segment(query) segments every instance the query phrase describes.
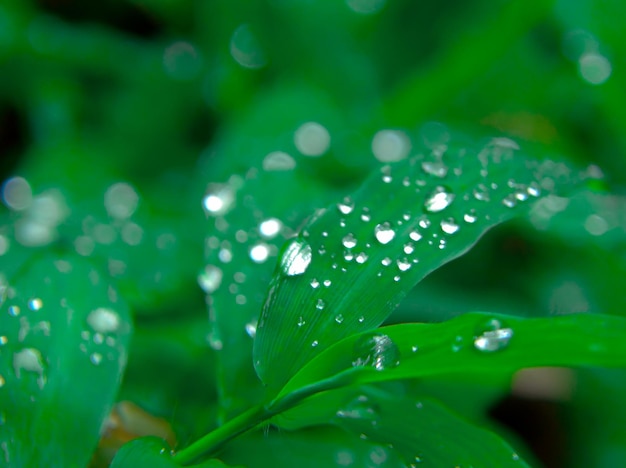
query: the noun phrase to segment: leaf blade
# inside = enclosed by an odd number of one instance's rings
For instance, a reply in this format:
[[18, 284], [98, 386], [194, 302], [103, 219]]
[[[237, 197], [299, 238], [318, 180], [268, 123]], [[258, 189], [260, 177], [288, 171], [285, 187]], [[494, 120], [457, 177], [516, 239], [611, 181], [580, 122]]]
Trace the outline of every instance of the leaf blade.
[[307, 245], [311, 252], [310, 265], [302, 275], [291, 275], [285, 268], [289, 261], [285, 253], [273, 279], [260, 318], [254, 345], [254, 363], [258, 375], [271, 388], [278, 389], [305, 363], [334, 342], [351, 334], [374, 328], [381, 324], [409, 290], [427, 274], [469, 250], [488, 229], [520, 213], [524, 202], [554, 189], [559, 174], [568, 173], [567, 167], [552, 163], [540, 163], [516, 154], [518, 146], [510, 140], [495, 139], [478, 153], [460, 144], [448, 150], [446, 163], [438, 156], [419, 155], [391, 166], [387, 165], [368, 179], [356, 193], [313, 217], [285, 252], [296, 243], [301, 246]]

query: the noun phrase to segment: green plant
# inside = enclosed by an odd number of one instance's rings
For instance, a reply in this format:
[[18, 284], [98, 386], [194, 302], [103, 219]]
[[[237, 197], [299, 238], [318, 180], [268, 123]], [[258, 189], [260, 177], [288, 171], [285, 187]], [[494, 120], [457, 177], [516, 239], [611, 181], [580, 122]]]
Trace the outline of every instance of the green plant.
[[[0, 240], [0, 461], [10, 466], [115, 466], [534, 466], [551, 460], [489, 414], [511, 393], [525, 402], [538, 393], [562, 414], [557, 431], [567, 440], [572, 454], [554, 453], [558, 462], [581, 466], [619, 466], [626, 459], [623, 428], [626, 355], [623, 279], [623, 125], [618, 57], [607, 76], [606, 63], [622, 47], [609, 23], [600, 26], [582, 10], [566, 11], [548, 1], [502, 2], [493, 16], [491, 2], [474, 1], [467, 20], [437, 17], [439, 9], [427, 2], [313, 2], [292, 6], [277, 2], [192, 2], [197, 10], [154, 0], [142, 6], [161, 26], [156, 33], [125, 32], [116, 18], [129, 14], [130, 3], [101, 10], [77, 6], [73, 13], [16, 0], [0, 7], [0, 57], [11, 71], [0, 76], [0, 117], [23, 114], [28, 138], [5, 145], [13, 161], [2, 165]], [[552, 34], [569, 36], [562, 58], [550, 47]], [[416, 44], [433, 44], [419, 59], [411, 58]], [[584, 17], [605, 45], [580, 28]], [[526, 69], [541, 70], [542, 80], [531, 81]], [[582, 108], [567, 107], [572, 89]], [[568, 65], [573, 56], [582, 79]], [[165, 420], [149, 417], [127, 401]]]

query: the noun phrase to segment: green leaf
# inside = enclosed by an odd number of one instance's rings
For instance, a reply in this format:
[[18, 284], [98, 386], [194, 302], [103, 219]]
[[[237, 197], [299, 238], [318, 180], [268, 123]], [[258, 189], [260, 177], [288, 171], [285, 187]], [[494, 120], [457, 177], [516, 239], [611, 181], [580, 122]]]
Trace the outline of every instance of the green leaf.
[[391, 380], [442, 375], [475, 373], [478, 377], [482, 373], [511, 372], [522, 368], [546, 366], [600, 366], [615, 367], [626, 366], [626, 319], [614, 316], [583, 314], [535, 319], [526, 319], [491, 314], [471, 313], [440, 324], [405, 324], [391, 326], [349, 337], [330, 347], [304, 366], [289, 382], [281, 392], [281, 396], [328, 378], [327, 388]]
[[[251, 363], [252, 343], [259, 315], [281, 245], [293, 235], [312, 211], [338, 197], [341, 185], [352, 183], [357, 176], [352, 172], [338, 170], [338, 164], [332, 157], [334, 142], [323, 156], [314, 158], [301, 154], [294, 142], [294, 134], [301, 125], [312, 119], [332, 132], [338, 125], [338, 113], [321, 93], [305, 88], [272, 93], [256, 104], [245, 118], [225, 130], [212, 148], [211, 157], [206, 159], [205, 192], [203, 205], [207, 219], [207, 229], [205, 255], [206, 264], [198, 279], [207, 296], [211, 326], [209, 342], [218, 355], [218, 385], [221, 405], [226, 416], [238, 412], [252, 401], [259, 401], [263, 390]], [[327, 173], [334, 174], [335, 182], [326, 177]], [[268, 120], [268, 111], [274, 117]]]
[[[0, 276], [0, 430], [2, 457], [10, 466], [86, 466], [97, 444], [101, 426], [112, 405], [126, 360], [131, 325], [127, 306], [119, 299], [116, 291], [105, 280], [106, 276], [79, 257], [71, 255], [35, 254], [11, 276]], [[16, 259], [10, 250], [2, 259], [11, 265]]]
[[295, 467], [310, 468], [344, 466], [367, 467], [406, 467], [393, 449], [375, 441], [363, 440], [359, 436], [338, 428], [327, 425], [293, 432], [269, 430], [269, 432], [255, 432], [232, 441], [219, 456], [227, 463], [241, 464], [249, 468], [290, 468]]
[[[167, 443], [163, 440], [156, 437], [145, 437], [132, 440], [124, 445], [117, 453], [111, 464], [111, 468], [141, 468], [145, 467], [156, 468], [179, 468], [180, 466], [172, 457], [173, 452]], [[213, 459], [191, 466], [199, 468], [238, 468], [232, 465], [227, 465], [219, 460]]]
[[462, 144], [436, 146], [410, 159], [384, 166], [367, 180], [359, 190], [339, 203], [319, 212], [284, 249], [261, 314], [254, 346], [254, 362], [258, 375], [270, 388], [278, 389], [305, 363], [338, 340], [355, 333], [375, 328], [383, 322], [412, 287], [429, 273], [466, 252], [491, 227], [523, 212], [528, 201], [572, 181], [569, 169], [553, 162], [540, 163], [518, 154], [518, 145], [509, 139], [493, 139], [479, 153]]
[[433, 400], [404, 397], [372, 388], [364, 388], [359, 396], [343, 405], [337, 412], [333, 421], [336, 425], [382, 445], [392, 445], [395, 452], [401, 456], [406, 466], [415, 467], [470, 466], [491, 467], [524, 467], [528, 466], [512, 448], [496, 434], [468, 423]]

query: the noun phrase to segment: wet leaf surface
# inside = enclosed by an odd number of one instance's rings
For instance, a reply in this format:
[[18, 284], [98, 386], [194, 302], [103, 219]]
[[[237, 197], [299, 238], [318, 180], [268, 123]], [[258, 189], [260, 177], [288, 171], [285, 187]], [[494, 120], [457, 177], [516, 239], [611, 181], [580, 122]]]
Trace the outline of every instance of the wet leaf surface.
[[[1, 276], [0, 297], [0, 413], [0, 456], [10, 466], [33, 466], [55, 464], [66, 466], [85, 466], [98, 442], [100, 428], [112, 405], [126, 363], [131, 324], [127, 306], [106, 279], [106, 275], [76, 255], [48, 254], [34, 254], [10, 277]], [[12, 257], [10, 252], [4, 258], [10, 262]]]

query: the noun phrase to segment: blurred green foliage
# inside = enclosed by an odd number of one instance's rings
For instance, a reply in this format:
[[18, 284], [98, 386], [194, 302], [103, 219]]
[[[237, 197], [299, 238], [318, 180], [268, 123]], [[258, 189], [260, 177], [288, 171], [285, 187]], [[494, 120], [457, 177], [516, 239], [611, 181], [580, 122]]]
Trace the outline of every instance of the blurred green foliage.
[[[426, 147], [445, 124], [471, 135], [473, 140], [502, 134], [514, 137], [526, 152], [541, 158], [559, 154], [580, 167], [595, 165], [605, 174], [603, 181], [558, 204], [532, 211], [527, 221], [514, 221], [492, 231], [464, 257], [433, 273], [411, 292], [388, 321], [441, 321], [475, 309], [531, 317], [583, 312], [625, 315], [626, 301], [622, 286], [626, 271], [626, 106], [626, 44], [622, 22], [625, 8], [619, 0], [533, 1], [290, 0], [117, 0], [104, 3], [73, 0], [4, 0], [0, 5], [0, 181], [19, 176], [28, 181], [32, 206], [57, 207], [52, 224], [35, 224], [51, 237], [29, 242], [29, 209], [15, 209], [5, 192], [0, 221], [0, 280], [12, 277], [28, 258], [46, 258], [50, 249], [94, 264], [131, 307], [135, 324], [126, 373], [118, 395], [171, 422], [182, 447], [263, 397], [249, 358], [253, 344], [242, 324], [259, 311], [275, 262], [243, 264], [237, 257], [248, 256], [247, 244], [232, 253], [248, 279], [240, 292], [217, 293], [208, 301], [239, 318], [210, 317], [197, 278], [208, 264], [224, 260], [224, 244], [211, 245], [215, 233], [251, 232], [265, 216], [279, 216], [289, 229], [267, 242], [274, 258], [285, 239], [314, 211], [352, 192], [380, 162], [372, 153], [372, 138], [380, 129], [401, 129]], [[621, 396], [626, 389], [624, 372], [604, 370], [576, 371], [574, 390], [565, 400], [544, 397], [556, 414], [558, 434], [531, 447], [548, 466], [626, 466], [626, 416]], [[293, 132], [307, 121], [320, 122], [329, 132], [332, 144], [323, 158], [299, 157], [297, 174], [274, 172], [262, 180], [250, 178], [250, 172], [262, 168], [271, 152], [297, 153]], [[231, 183], [233, 174], [246, 181], [241, 192], [250, 197], [236, 208], [240, 225], [222, 229], [206, 219], [201, 202], [209, 184]], [[120, 182], [138, 198], [130, 216], [113, 212], [105, 194]], [[446, 381], [434, 381], [429, 391], [465, 415], [467, 382], [455, 393]], [[300, 443], [309, 451], [313, 440], [327, 441], [329, 432], [311, 430], [271, 442], [287, 453]], [[475, 405], [492, 408], [507, 391], [506, 384], [495, 383], [476, 392]], [[259, 434], [237, 441], [250, 454], [262, 443]], [[526, 425], [542, 425], [549, 416], [546, 410]], [[372, 449], [365, 443], [355, 449], [358, 461]], [[235, 445], [225, 456], [237, 464]], [[523, 434], [513, 418], [504, 422]], [[516, 410], [505, 401], [497, 409]], [[319, 452], [320, 460], [335, 451]]]

